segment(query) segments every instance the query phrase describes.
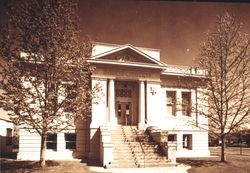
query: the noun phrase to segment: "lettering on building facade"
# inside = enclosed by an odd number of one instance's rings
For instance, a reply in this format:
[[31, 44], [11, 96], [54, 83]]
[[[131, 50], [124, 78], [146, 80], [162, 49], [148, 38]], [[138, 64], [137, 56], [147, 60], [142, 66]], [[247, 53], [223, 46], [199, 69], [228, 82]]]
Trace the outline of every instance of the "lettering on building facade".
[[111, 71], [105, 71], [104, 70], [103, 75], [110, 76], [124, 77], [129, 78], [152, 78], [156, 77], [156, 76], [150, 73], [146, 72], [131, 71], [119, 70], [115, 70]]

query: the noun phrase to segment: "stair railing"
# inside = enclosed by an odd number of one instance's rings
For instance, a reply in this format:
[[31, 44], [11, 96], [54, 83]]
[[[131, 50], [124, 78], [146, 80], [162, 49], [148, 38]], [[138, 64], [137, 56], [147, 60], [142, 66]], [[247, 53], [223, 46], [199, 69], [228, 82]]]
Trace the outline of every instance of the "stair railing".
[[145, 167], [145, 158], [146, 154], [141, 142], [140, 138], [137, 132], [137, 130], [136, 132], [133, 128], [132, 130], [132, 127], [130, 127], [132, 131], [134, 130], [136, 134], [138, 140], [136, 141], [138, 141], [144, 157], [144, 169]]
[[124, 138], [124, 142], [128, 142], [128, 144], [133, 155], [136, 166], [138, 163], [138, 162], [136, 158], [135, 153], [133, 150], [133, 148], [130, 141], [129, 141], [123, 128], [122, 126], [122, 131]]

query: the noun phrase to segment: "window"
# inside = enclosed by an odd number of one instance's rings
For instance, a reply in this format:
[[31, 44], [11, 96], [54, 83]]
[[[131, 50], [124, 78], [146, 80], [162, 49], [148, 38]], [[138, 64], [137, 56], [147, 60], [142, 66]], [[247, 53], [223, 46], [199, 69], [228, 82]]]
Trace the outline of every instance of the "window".
[[12, 129], [11, 128], [7, 128], [6, 131], [6, 146], [11, 146], [12, 144]]
[[174, 91], [167, 91], [167, 111], [168, 115], [176, 115], [176, 92]]
[[65, 133], [65, 139], [66, 145], [66, 149], [76, 149], [76, 133]]
[[[75, 84], [69, 83], [65, 83], [67, 84], [63, 84], [63, 86], [65, 91], [64, 95], [65, 93], [65, 97], [64, 104], [67, 105], [72, 105], [77, 96], [77, 86]], [[70, 112], [75, 111], [72, 109], [75, 109], [71, 106], [65, 106], [64, 109], [66, 112]]]
[[191, 92], [182, 92], [182, 115], [191, 116]]
[[125, 88], [123, 89], [116, 89], [116, 90], [115, 94], [116, 92], [116, 97], [126, 97], [131, 98], [132, 96], [132, 90], [130, 89]]
[[192, 135], [190, 134], [184, 134], [183, 137], [183, 148], [189, 149], [192, 150]]
[[66, 89], [67, 97], [68, 99], [72, 99], [76, 98], [77, 94], [76, 87], [77, 86], [72, 84], [70, 85], [69, 83], [67, 86], [66, 84]]
[[177, 141], [177, 135], [175, 134], [168, 134], [168, 141], [174, 142], [172, 141]]
[[47, 144], [46, 142], [47, 149], [51, 149], [56, 150], [57, 148], [57, 134], [48, 134], [47, 139]]

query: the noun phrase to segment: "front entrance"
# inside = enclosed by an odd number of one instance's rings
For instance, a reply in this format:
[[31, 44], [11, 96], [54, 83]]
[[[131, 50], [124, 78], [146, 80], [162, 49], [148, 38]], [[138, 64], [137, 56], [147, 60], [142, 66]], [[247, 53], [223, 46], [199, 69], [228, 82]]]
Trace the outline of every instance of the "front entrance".
[[119, 102], [118, 100], [117, 105], [117, 118], [118, 124], [125, 125], [132, 125], [132, 107], [131, 109], [132, 105], [131, 102]]
[[115, 86], [115, 103], [116, 103], [115, 107], [117, 120], [117, 124], [124, 125], [137, 125], [138, 121], [138, 83], [134, 82], [126, 81], [116, 81]]

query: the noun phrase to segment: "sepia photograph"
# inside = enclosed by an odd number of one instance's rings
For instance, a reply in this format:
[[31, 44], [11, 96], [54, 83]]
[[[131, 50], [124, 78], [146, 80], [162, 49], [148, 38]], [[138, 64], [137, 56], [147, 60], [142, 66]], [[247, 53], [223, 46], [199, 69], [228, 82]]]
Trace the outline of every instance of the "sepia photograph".
[[201, 0], [0, 0], [0, 173], [7, 173], [137, 173], [222, 173], [250, 173], [250, 19], [250, 4], [247, 0], [215, 1]]

